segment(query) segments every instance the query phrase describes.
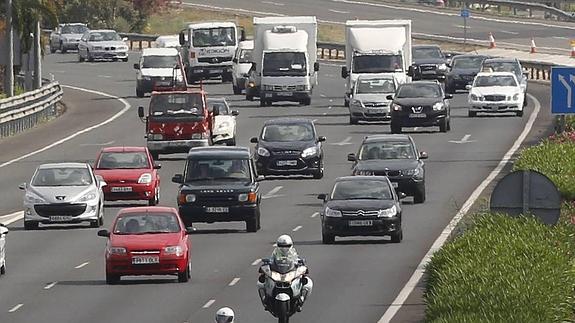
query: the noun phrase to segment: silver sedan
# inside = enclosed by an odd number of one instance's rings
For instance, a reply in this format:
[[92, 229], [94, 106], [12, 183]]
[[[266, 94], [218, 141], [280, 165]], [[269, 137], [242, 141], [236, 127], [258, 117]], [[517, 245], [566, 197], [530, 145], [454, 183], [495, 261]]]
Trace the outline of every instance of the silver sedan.
[[87, 61], [91, 62], [95, 60], [122, 60], [127, 63], [128, 59], [128, 45], [124, 42], [128, 39], [123, 39], [115, 30], [91, 30], [84, 33], [78, 45], [78, 58], [80, 62]]

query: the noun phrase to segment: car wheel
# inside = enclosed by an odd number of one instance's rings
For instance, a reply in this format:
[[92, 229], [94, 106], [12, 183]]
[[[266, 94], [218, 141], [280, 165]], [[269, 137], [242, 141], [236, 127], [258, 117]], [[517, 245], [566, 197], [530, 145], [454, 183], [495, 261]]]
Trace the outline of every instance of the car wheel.
[[100, 226], [104, 225], [104, 221], [103, 202], [100, 206], [99, 211], [100, 216], [98, 220], [98, 227], [102, 227]]
[[141, 98], [145, 96], [145, 92], [142, 90], [138, 88], [136, 88], [136, 96], [139, 98]]
[[320, 169], [318, 169], [315, 173], [314, 171], [313, 178], [315, 179], [319, 179], [323, 178], [324, 174], [324, 170], [322, 166]]
[[83, 56], [81, 54], [79, 50], [78, 55], [78, 60], [79, 62], [83, 62], [85, 61]]
[[91, 56], [89, 51], [87, 51], [87, 56], [86, 54], [87, 58], [88, 63], [89, 62], [93, 62], [94, 60], [95, 59]]
[[402, 229], [399, 230], [391, 234], [391, 242], [394, 243], [399, 243], [401, 242], [403, 238]]
[[251, 233], [256, 232], [258, 231], [259, 223], [259, 211], [253, 218], [246, 221], [246, 231]]
[[447, 132], [448, 129], [447, 128], [448, 123], [447, 118], [443, 118], [440, 122], [439, 127], [440, 132], [444, 133]]
[[110, 285], [116, 284], [121, 280], [121, 276], [119, 275], [113, 274], [106, 272], [106, 283]]
[[50, 44], [50, 53], [54, 54], [57, 50], [57, 49]]
[[148, 205], [150, 206], [154, 206], [159, 204], [160, 194], [160, 188], [158, 187], [156, 187], [154, 197], [152, 199], [148, 201]]
[[476, 117], [477, 113], [474, 111], [468, 111], [468, 117], [473, 118], [471, 117]]
[[5, 275], [6, 273], [6, 264], [4, 263], [0, 268], [0, 275]]
[[350, 100], [344, 99], [344, 107], [349, 107], [350, 102], [348, 101]]
[[335, 243], [335, 235], [326, 233], [322, 231], [322, 243], [325, 244], [331, 244]]
[[528, 98], [526, 93], [524, 96], [523, 107], [526, 107], [528, 104]]
[[352, 125], [357, 125], [358, 123], [358, 119], [353, 117], [350, 115], [349, 119], [349, 123]]
[[233, 91], [234, 95], [240, 95], [241, 93], [241, 89], [235, 85], [233, 85]]
[[524, 113], [523, 111], [519, 111], [517, 113], [516, 111], [516, 115], [519, 117], [522, 117]]
[[234, 138], [230, 139], [227, 143], [227, 146], [236, 146], [236, 137], [234, 134]]
[[254, 96], [252, 95], [250, 95], [246, 94], [246, 100], [248, 101], [252, 101], [254, 100]]
[[449, 117], [447, 124], [447, 131], [451, 131], [451, 124], [450, 119]]
[[392, 135], [393, 134], [400, 134], [402, 131], [402, 127], [393, 122], [391, 122], [390, 126]]
[[301, 105], [305, 105], [307, 106], [311, 105], [311, 98], [308, 98], [304, 99], [301, 103], [303, 104]]
[[425, 202], [426, 198], [426, 193], [425, 186], [423, 186], [423, 187], [415, 191], [414, 198], [414, 203], [416, 204], [420, 204]]
[[64, 47], [62, 43], [60, 43], [60, 52], [63, 54], [67, 53], [67, 49]]
[[178, 273], [178, 282], [183, 283], [188, 282], [191, 277], [191, 264], [189, 261], [184, 272]]
[[24, 229], [27, 230], [33, 230], [38, 229], [38, 225], [39, 226], [38, 222], [26, 221], [24, 221]]

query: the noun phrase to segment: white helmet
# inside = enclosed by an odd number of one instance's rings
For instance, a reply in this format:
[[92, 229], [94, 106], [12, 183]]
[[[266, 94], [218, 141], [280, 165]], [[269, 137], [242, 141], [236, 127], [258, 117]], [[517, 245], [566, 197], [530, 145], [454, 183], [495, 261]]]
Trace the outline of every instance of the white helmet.
[[292, 248], [293, 248], [293, 243], [292, 238], [288, 235], [282, 235], [276, 240], [277, 250], [281, 258], [288, 257]]
[[216, 323], [233, 323], [234, 321], [234, 313], [232, 309], [228, 307], [224, 307], [219, 309], [216, 313], [215, 320]]

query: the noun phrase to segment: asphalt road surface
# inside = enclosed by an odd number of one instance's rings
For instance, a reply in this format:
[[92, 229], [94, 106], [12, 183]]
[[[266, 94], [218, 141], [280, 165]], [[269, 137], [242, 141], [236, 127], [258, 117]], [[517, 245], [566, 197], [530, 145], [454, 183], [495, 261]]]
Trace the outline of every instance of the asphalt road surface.
[[[539, 125], [543, 131], [548, 124], [548, 87], [530, 84], [530, 100], [524, 117], [489, 117], [467, 118], [464, 94], [457, 94], [452, 101], [452, 132], [440, 133], [434, 128], [409, 130], [420, 149], [429, 153], [427, 164], [427, 202], [415, 206], [406, 198], [403, 218], [404, 242], [392, 245], [387, 238], [339, 238], [335, 245], [322, 245], [319, 212], [321, 205], [315, 194], [327, 192], [336, 177], [350, 174], [351, 164], [346, 161], [347, 153], [357, 151], [360, 140], [366, 135], [390, 132], [387, 124], [349, 125], [347, 111], [342, 105], [344, 82], [339, 76], [339, 67], [325, 63], [321, 67], [319, 84], [309, 107], [288, 104], [260, 108], [257, 101], [247, 102], [240, 96], [231, 95], [231, 85], [215, 81], [206, 86], [209, 96], [225, 96], [240, 113], [238, 117], [238, 145], [249, 145], [249, 138], [257, 135], [264, 121], [273, 117], [298, 116], [315, 119], [319, 133], [328, 137], [325, 146], [325, 176], [322, 180], [304, 179], [284, 179], [263, 181], [262, 230], [256, 233], [245, 233], [243, 223], [197, 224], [198, 231], [192, 235], [192, 281], [183, 285], [171, 277], [127, 277], [120, 285], [107, 286], [104, 277], [104, 257], [105, 239], [96, 236], [96, 230], [80, 226], [44, 227], [35, 231], [23, 231], [21, 220], [11, 223], [7, 246], [7, 275], [0, 277], [0, 322], [22, 323], [39, 322], [77, 323], [124, 322], [156, 323], [161, 322], [212, 322], [215, 311], [221, 306], [231, 306], [237, 313], [237, 322], [275, 322], [274, 318], [262, 308], [256, 291], [257, 259], [268, 256], [277, 237], [285, 232], [291, 234], [299, 252], [308, 262], [315, 284], [313, 292], [302, 312], [292, 317], [292, 323], [376, 322], [395, 298], [435, 239], [475, 188], [497, 164], [522, 131], [538, 100], [543, 104]], [[109, 96], [66, 87], [64, 98], [69, 110], [61, 118], [21, 135], [0, 141], [0, 215], [9, 215], [22, 210], [22, 192], [18, 190], [18, 184], [29, 180], [35, 167], [44, 162], [93, 160], [101, 147], [116, 145], [145, 145], [144, 124], [137, 118], [136, 106], [148, 104], [149, 98], [135, 98], [135, 74], [131, 66], [137, 56], [131, 55], [130, 62], [77, 63], [76, 53], [47, 55], [44, 61], [45, 73], [53, 73], [60, 84], [104, 92]], [[170, 182], [171, 176], [183, 169], [183, 154], [162, 157], [161, 205], [176, 206], [177, 185]], [[106, 227], [125, 204], [109, 203], [105, 210]], [[110, 123], [84, 130], [113, 117], [117, 118]], [[452, 143], [468, 136], [469, 143]], [[36, 152], [26, 158], [14, 159], [31, 152]], [[11, 217], [3, 216], [0, 221], [6, 222]]]

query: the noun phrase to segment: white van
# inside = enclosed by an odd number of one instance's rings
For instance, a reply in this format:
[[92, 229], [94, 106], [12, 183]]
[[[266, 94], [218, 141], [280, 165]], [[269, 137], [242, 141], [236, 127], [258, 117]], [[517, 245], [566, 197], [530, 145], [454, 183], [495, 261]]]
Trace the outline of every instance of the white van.
[[179, 40], [179, 36], [177, 35], [163, 35], [158, 37], [155, 41], [156, 47], [159, 48], [175, 48], [179, 49], [180, 47]]
[[247, 40], [240, 42], [232, 60], [232, 77], [233, 93], [237, 95], [241, 93], [245, 88], [246, 81], [248, 77], [248, 73], [252, 65], [252, 53], [254, 46], [254, 40]]
[[174, 81], [179, 82], [183, 82], [183, 77], [180, 69], [181, 61], [178, 50], [174, 48], [145, 48], [142, 52], [139, 62], [134, 64], [134, 68], [137, 72], [137, 76], [136, 93], [137, 97], [143, 97], [147, 93], [151, 93], [156, 87], [173, 87]]

